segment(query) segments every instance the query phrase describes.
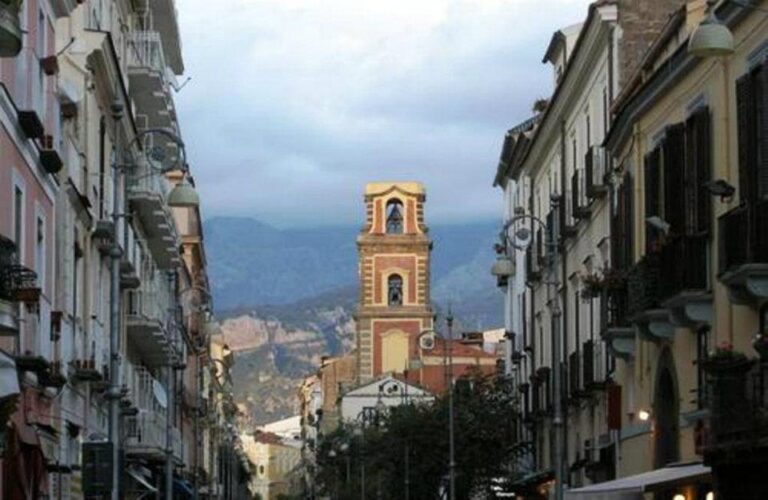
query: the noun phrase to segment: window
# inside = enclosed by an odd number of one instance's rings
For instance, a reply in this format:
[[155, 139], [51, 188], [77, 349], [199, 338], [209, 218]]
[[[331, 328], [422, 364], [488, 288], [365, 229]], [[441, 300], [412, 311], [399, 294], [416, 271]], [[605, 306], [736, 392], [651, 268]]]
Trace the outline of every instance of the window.
[[17, 249], [16, 255], [19, 262], [23, 261], [24, 246], [22, 241], [23, 237], [23, 219], [24, 199], [23, 192], [20, 187], [16, 186], [14, 190], [14, 242], [16, 243]]
[[403, 303], [403, 281], [401, 275], [394, 274], [389, 276], [388, 281], [388, 305], [393, 306], [401, 306]]
[[737, 81], [738, 142], [739, 158], [739, 184], [741, 200], [753, 204], [762, 200], [768, 200], [768, 142], [765, 137], [764, 129], [768, 110], [768, 63], [764, 62]]
[[386, 232], [389, 234], [403, 234], [403, 206], [401, 201], [394, 199], [387, 202], [387, 209]]
[[41, 217], [37, 217], [36, 222], [36, 236], [35, 259], [35, 270], [37, 273], [40, 286], [44, 291], [45, 288], [45, 276], [46, 272], [45, 265], [45, 223]]
[[[670, 233], [677, 236], [703, 234], [708, 233], [711, 225], [711, 197], [706, 191], [704, 187], [711, 177], [710, 171], [711, 147], [711, 120], [708, 108], [702, 107], [690, 116], [685, 123], [680, 123], [669, 126], [659, 145], [646, 156], [644, 168], [645, 174], [645, 218], [656, 216], [670, 224]], [[646, 252], [652, 252], [658, 249], [662, 242], [658, 231], [646, 226]]]

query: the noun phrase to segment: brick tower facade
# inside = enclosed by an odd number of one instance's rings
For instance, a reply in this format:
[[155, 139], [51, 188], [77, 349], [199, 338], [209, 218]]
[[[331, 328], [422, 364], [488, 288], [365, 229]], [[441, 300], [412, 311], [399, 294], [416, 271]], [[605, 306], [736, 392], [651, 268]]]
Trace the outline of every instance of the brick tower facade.
[[431, 243], [424, 221], [425, 190], [422, 184], [414, 182], [383, 182], [367, 184], [365, 192], [366, 223], [357, 240], [359, 258], [360, 296], [357, 317], [357, 364], [359, 381], [364, 382], [387, 372], [403, 373], [417, 350], [417, 337], [422, 331], [433, 328], [433, 313], [430, 301], [430, 261]]

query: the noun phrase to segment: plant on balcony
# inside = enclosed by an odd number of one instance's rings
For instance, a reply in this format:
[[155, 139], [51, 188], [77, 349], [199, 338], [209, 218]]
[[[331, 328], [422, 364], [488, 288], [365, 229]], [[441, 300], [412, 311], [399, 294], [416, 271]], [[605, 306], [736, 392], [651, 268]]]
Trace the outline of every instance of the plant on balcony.
[[719, 344], [714, 351], [710, 352], [706, 360], [704, 361], [703, 366], [709, 372], [714, 373], [724, 371], [729, 371], [735, 369], [739, 370], [743, 367], [745, 371], [751, 366], [752, 362], [745, 354], [735, 350], [730, 342], [724, 341]]
[[626, 279], [622, 272], [618, 270], [610, 268], [603, 268], [602, 270], [587, 274], [582, 280], [584, 286], [582, 295], [588, 298], [595, 298], [601, 296], [603, 291], [616, 290], [620, 289], [626, 284]]

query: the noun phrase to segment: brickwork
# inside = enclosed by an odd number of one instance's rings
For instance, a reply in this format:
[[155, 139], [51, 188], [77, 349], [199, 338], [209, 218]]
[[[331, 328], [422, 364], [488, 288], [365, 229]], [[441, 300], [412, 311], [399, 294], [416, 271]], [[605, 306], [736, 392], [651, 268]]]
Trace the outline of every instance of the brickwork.
[[622, 34], [619, 44], [618, 62], [619, 82], [621, 89], [626, 84], [642, 60], [648, 49], [658, 36], [673, 13], [687, 2], [683, 0], [619, 0], [619, 24]]

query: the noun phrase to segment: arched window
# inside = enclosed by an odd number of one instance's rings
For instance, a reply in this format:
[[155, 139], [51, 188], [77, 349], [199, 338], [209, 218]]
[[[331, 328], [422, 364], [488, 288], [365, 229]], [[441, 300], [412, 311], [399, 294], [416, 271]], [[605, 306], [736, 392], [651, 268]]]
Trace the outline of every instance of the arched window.
[[386, 232], [389, 234], [403, 234], [403, 207], [402, 202], [396, 199], [392, 199], [387, 204]]
[[388, 305], [393, 306], [401, 306], [403, 303], [403, 281], [401, 276], [396, 274], [391, 274], [388, 279]]

